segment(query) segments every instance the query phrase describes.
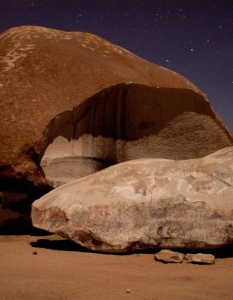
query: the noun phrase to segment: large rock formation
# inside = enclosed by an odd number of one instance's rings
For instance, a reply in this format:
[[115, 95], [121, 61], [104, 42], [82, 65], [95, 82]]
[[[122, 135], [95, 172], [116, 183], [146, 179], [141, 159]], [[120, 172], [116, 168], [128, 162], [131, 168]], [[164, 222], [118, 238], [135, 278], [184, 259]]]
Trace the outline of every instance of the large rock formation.
[[[0, 145], [0, 229], [3, 227], [14, 230], [27, 225], [25, 218], [29, 221], [30, 206], [33, 200], [46, 193], [50, 188], [45, 179], [43, 171], [39, 164], [39, 159], [46, 151], [46, 147], [47, 135], [41, 137], [46, 127], [54, 117], [77, 106], [85, 100], [107, 88], [110, 88], [110, 92], [119, 96], [113, 97], [115, 102], [120, 98], [120, 90], [126, 90], [129, 88], [116, 85], [133, 81], [136, 85], [130, 88], [131, 98], [137, 98], [133, 93], [133, 88], [140, 96], [150, 87], [157, 88], [156, 97], [160, 97], [166, 88], [171, 94], [176, 90], [176, 99], [183, 99], [182, 105], [193, 102], [204, 107], [209, 107], [209, 103], [203, 94], [189, 81], [176, 73], [148, 62], [119, 47], [91, 34], [79, 32], [66, 32], [39, 27], [24, 26], [8, 30], [0, 35]], [[212, 127], [216, 128], [206, 138], [211, 140], [213, 147], [205, 146], [204, 154], [233, 144], [232, 138], [218, 117], [209, 108], [202, 110], [209, 118], [208, 126], [199, 124], [200, 129], [205, 126], [207, 133]], [[141, 110], [145, 119], [139, 118], [138, 131], [151, 133], [149, 127], [155, 125], [151, 114], [148, 118], [143, 107]], [[80, 141], [84, 147], [84, 153], [87, 152], [87, 165], [93, 153], [88, 147], [91, 136], [87, 135], [87, 147], [84, 146], [86, 135]], [[187, 139], [178, 142], [186, 145], [189, 138], [181, 119], [179, 132], [176, 124], [176, 135], [186, 135]], [[113, 160], [116, 151], [100, 167], [117, 162], [119, 160]], [[94, 134], [90, 124], [88, 134]], [[103, 138], [113, 138], [112, 131], [110, 136], [103, 135]], [[173, 127], [172, 121], [169, 117], [166, 121], [170, 120], [169, 127]], [[219, 142], [215, 147], [215, 133]], [[124, 134], [117, 137], [124, 141]], [[146, 134], [142, 133], [142, 137], [151, 138]], [[104, 120], [108, 120], [108, 110]], [[156, 135], [160, 127], [156, 125]], [[98, 160], [102, 158], [98, 156], [92, 156]], [[162, 150], [156, 153], [161, 156]], [[89, 115], [92, 120], [93, 111]], [[184, 114], [176, 116], [184, 118]], [[155, 92], [149, 91], [150, 96]], [[196, 113], [195, 108], [190, 111]], [[133, 136], [130, 141], [135, 142]], [[168, 109], [165, 104], [163, 109]], [[181, 97], [183, 93], [188, 95]], [[189, 100], [193, 98], [201, 100]], [[109, 110], [109, 102], [106, 106]], [[100, 124], [94, 124], [99, 128]], [[166, 130], [162, 133], [166, 136]], [[199, 149], [197, 155], [201, 155]], [[153, 97], [149, 96], [151, 102]], [[164, 101], [169, 97], [165, 96]], [[171, 151], [166, 148], [166, 152]], [[137, 99], [137, 103], [141, 102]]]
[[135, 84], [119, 84], [102, 91], [86, 100], [72, 110], [66, 111], [56, 116], [49, 124], [44, 133], [44, 141], [41, 153], [41, 165], [50, 184], [54, 187], [91, 174], [111, 165], [125, 161], [140, 158], [155, 158], [180, 159], [200, 158], [232, 144], [232, 139], [206, 99], [199, 93], [192, 90], [175, 88], [158, 88]]
[[223, 246], [233, 242], [233, 147], [230, 147], [200, 159], [178, 161], [152, 158], [135, 160], [115, 165], [99, 172], [64, 185], [52, 191], [33, 203], [32, 214], [33, 225], [68, 238], [90, 249], [105, 252], [124, 252], [148, 248], [180, 248], [205, 249]]

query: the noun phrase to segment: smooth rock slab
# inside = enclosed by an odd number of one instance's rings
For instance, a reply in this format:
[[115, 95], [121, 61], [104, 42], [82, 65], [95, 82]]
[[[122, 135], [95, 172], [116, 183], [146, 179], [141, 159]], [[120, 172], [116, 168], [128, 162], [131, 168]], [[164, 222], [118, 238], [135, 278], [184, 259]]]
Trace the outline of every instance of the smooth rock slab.
[[198, 254], [189, 254], [189, 253], [185, 255], [185, 261], [186, 259], [188, 263], [192, 263], [205, 264], [215, 264], [215, 259], [214, 255], [210, 254], [196, 253]]
[[148, 248], [163, 248], [167, 249], [178, 248], [206, 249], [219, 247], [233, 242], [233, 146], [200, 159], [177, 161], [161, 159], [139, 159], [115, 165], [97, 173], [69, 183], [54, 190], [33, 203], [32, 210], [32, 220], [35, 227], [41, 228], [68, 238], [90, 249], [105, 252], [124, 252]]
[[182, 263], [183, 260], [185, 256], [183, 253], [177, 252], [171, 250], [165, 249], [164, 249], [159, 252], [155, 254], [154, 258], [156, 259], [154, 260], [160, 261], [166, 263]]

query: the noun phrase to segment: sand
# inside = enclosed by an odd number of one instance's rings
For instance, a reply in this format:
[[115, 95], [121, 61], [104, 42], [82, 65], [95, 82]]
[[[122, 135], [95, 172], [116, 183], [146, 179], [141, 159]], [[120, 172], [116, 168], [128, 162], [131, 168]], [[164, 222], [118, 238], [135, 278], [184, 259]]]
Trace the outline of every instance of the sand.
[[128, 255], [109, 255], [89, 252], [73, 243], [55, 235], [43, 236], [36, 236], [24, 235], [22, 236], [0, 236], [0, 299], [25, 299], [42, 300], [52, 299], [56, 300], [75, 299], [133, 299], [148, 300], [183, 299], [195, 300], [206, 299], [215, 300], [220, 299], [224, 300], [233, 299], [233, 253], [228, 257], [216, 259], [215, 265], [200, 265], [184, 263], [180, 264], [165, 264], [155, 261], [153, 253], [136, 253]]

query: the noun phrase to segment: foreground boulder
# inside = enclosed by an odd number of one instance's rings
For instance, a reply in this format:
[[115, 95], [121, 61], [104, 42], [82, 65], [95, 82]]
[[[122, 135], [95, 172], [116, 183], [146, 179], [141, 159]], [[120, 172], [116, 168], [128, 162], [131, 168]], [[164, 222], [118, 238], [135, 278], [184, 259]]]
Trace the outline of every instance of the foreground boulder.
[[[1, 103], [0, 122], [0, 228], [9, 232], [17, 232], [30, 226], [30, 210], [32, 202], [48, 192], [51, 188], [78, 177], [86, 175], [118, 162], [143, 156], [162, 157], [175, 159], [199, 157], [233, 144], [232, 137], [221, 120], [215, 113], [203, 93], [188, 80], [174, 72], [148, 62], [124, 49], [89, 33], [77, 32], [68, 32], [33, 26], [24, 26], [10, 29], [0, 35], [0, 99]], [[132, 102], [136, 108], [131, 116]], [[69, 153], [73, 142], [74, 154]], [[127, 114], [122, 112], [128, 104]], [[76, 172], [74, 166], [79, 166], [80, 171]], [[148, 107], [141, 107], [144, 100]], [[87, 112], [86, 119], [81, 108]], [[93, 108], [97, 109], [99, 115], [94, 113]], [[136, 130], [134, 136], [130, 126]], [[60, 173], [65, 171], [67, 173], [62, 177]], [[46, 182], [44, 171], [49, 178]], [[117, 117], [117, 127], [113, 125]], [[78, 112], [79, 120], [74, 112]], [[87, 119], [91, 122], [87, 127]], [[73, 121], [77, 126], [75, 131]], [[40, 166], [40, 159], [44, 169]], [[101, 108], [106, 109], [105, 114]]]
[[198, 159], [178, 161], [161, 159], [143, 159], [135, 160], [113, 166], [94, 174], [59, 187], [33, 203], [32, 210], [32, 220], [34, 226], [55, 233], [93, 250], [105, 252], [125, 252], [137, 249], [154, 248], [210, 249], [233, 243], [233, 147], [229, 147], [203, 158]]

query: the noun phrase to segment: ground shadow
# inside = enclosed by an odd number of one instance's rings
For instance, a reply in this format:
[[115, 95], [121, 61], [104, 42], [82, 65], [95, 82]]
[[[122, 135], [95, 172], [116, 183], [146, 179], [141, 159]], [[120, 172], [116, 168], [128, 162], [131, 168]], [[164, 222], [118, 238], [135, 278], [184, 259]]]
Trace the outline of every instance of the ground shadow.
[[90, 250], [69, 240], [55, 240], [43, 239], [39, 239], [35, 242], [30, 242], [30, 244], [32, 247], [39, 248], [43, 248], [53, 250], [67, 251], [86, 252], [94, 252]]
[[[35, 248], [43, 248], [52, 250], [69, 251], [82, 252], [89, 253], [117, 255], [131, 255], [136, 253], [139, 254], [154, 254], [160, 251], [161, 249], [152, 248], [141, 250], [136, 250], [132, 252], [126, 253], [106, 253], [94, 251], [88, 249], [69, 240], [55, 240], [43, 239], [39, 239], [35, 242], [30, 242], [30, 245]], [[217, 258], [232, 258], [233, 256], [233, 244], [230, 244], [225, 246], [218, 249], [210, 249], [206, 250], [200, 249], [171, 249], [174, 251], [180, 252], [185, 254], [190, 253], [201, 253], [212, 254]]]
[[201, 253], [212, 254], [216, 257], [214, 258], [232, 258], [233, 256], [233, 244], [228, 244], [230, 245], [227, 245], [217, 249], [200, 250], [190, 249], [192, 250], [187, 250], [186, 253]]
[[[112, 253], [106, 253], [98, 251], [94, 251], [86, 248], [69, 240], [55, 240], [43, 239], [39, 239], [35, 242], [30, 242], [30, 245], [35, 248], [41, 248], [53, 250], [68, 251], [80, 252], [91, 253], [109, 255], [131, 255], [135, 253], [136, 252], [132, 252]], [[153, 254], [157, 251], [153, 250]], [[142, 253], [143, 253], [143, 251], [139, 252]]]

